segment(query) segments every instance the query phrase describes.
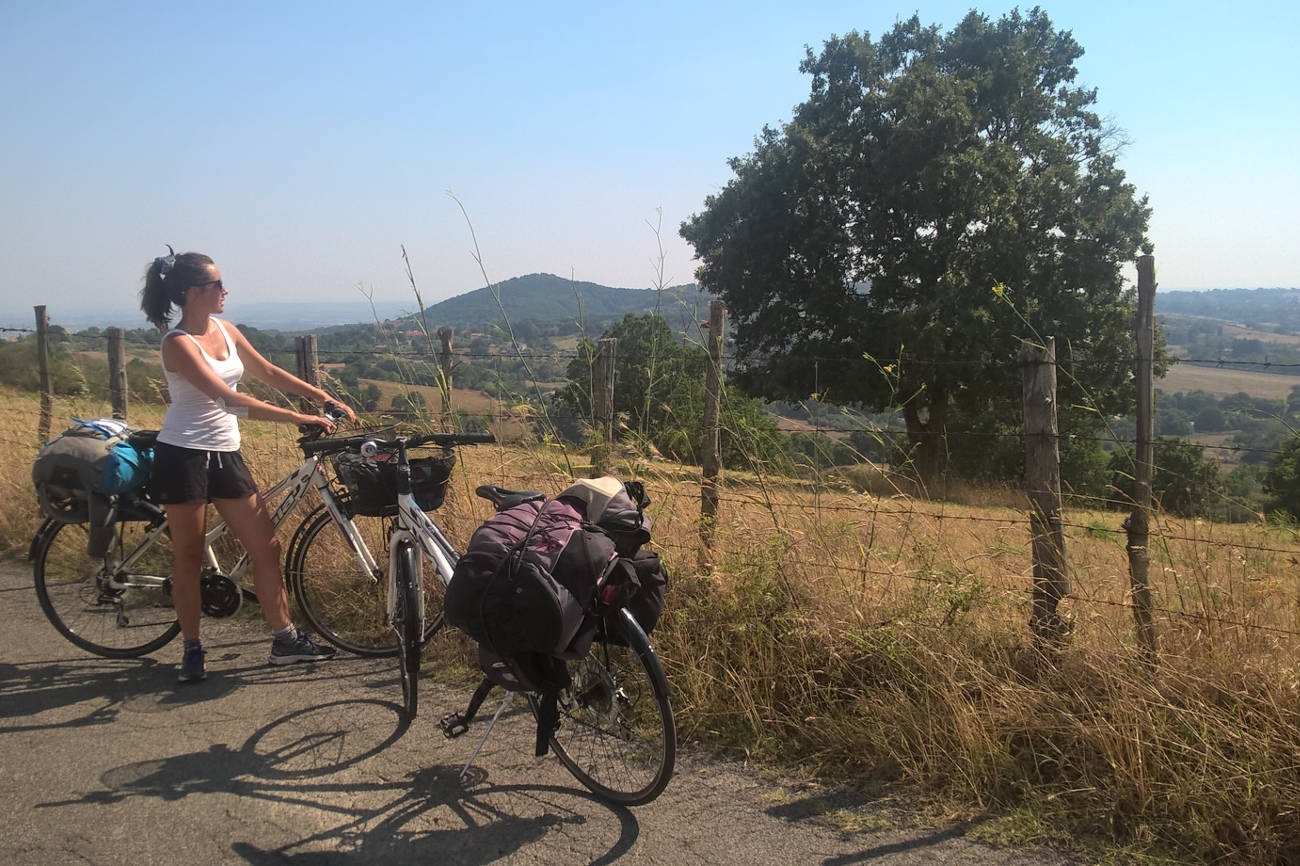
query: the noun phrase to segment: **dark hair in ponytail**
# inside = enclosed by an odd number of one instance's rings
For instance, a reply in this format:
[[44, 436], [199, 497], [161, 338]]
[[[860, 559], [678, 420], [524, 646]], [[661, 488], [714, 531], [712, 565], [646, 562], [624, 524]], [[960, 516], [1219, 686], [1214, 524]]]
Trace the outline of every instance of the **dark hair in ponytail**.
[[180, 309], [184, 304], [186, 291], [189, 287], [205, 282], [208, 276], [207, 266], [215, 263], [209, 256], [193, 252], [155, 258], [146, 270], [144, 286], [140, 293], [140, 305], [149, 322], [161, 330], [166, 330], [170, 322], [173, 307]]

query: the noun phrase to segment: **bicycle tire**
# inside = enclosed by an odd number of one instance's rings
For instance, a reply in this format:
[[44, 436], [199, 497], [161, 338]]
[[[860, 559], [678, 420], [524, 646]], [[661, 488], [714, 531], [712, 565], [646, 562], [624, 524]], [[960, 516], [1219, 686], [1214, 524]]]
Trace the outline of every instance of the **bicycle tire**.
[[[107, 555], [94, 559], [87, 554], [88, 530], [86, 524], [69, 524], [47, 521], [38, 531], [32, 552], [35, 591], [43, 613], [62, 636], [82, 649], [107, 658], [135, 658], [154, 651], [172, 641], [180, 630], [169, 593], [164, 587], [113, 590], [103, 576], [142, 544], [151, 525], [140, 521], [117, 522]], [[159, 534], [132, 568], [132, 574], [170, 576], [174, 556], [168, 534]]]
[[414, 720], [418, 711], [418, 677], [422, 645], [419, 617], [420, 588], [417, 579], [420, 553], [408, 542], [403, 542], [398, 549], [396, 559], [395, 590], [397, 594], [396, 616], [392, 627], [398, 634], [399, 650], [398, 654], [404, 705], [408, 720]]
[[[676, 732], [666, 676], [647, 636], [625, 608], [607, 616], [605, 627], [584, 659], [568, 663], [572, 685], [560, 695], [559, 725], [550, 743], [561, 763], [588, 789], [606, 801], [625, 806], [643, 805], [655, 799], [669, 783], [675, 766]], [[536, 696], [530, 697], [536, 712]]]
[[[286, 558], [286, 585], [306, 620], [323, 639], [342, 650], [361, 656], [386, 657], [398, 654], [397, 635], [386, 620], [385, 582], [365, 572], [326, 507], [321, 504], [305, 518], [295, 533]], [[392, 518], [357, 516], [352, 518], [366, 545], [381, 565], [385, 569]], [[442, 623], [442, 580], [425, 581], [425, 609], [428, 616], [423, 640], [427, 641]]]

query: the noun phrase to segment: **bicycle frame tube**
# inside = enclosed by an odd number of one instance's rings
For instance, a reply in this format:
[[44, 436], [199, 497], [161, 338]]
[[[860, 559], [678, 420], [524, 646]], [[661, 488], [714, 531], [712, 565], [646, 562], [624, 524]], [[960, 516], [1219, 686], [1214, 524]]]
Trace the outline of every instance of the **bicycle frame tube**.
[[[351, 521], [341, 508], [338, 499], [319, 465], [319, 457], [310, 456], [290, 474], [259, 496], [263, 502], [281, 499], [270, 514], [273, 526], [278, 527], [302, 500], [311, 486], [316, 486], [327, 508], [363, 568], [377, 580], [380, 573], [378, 565]], [[242, 553], [230, 572], [223, 572], [212, 546], [229, 531], [225, 522], [221, 521], [206, 532], [203, 556], [205, 567], [219, 573], [223, 573], [237, 581], [242, 577], [250, 562], [247, 552]], [[166, 528], [165, 522], [149, 532], [144, 541], [119, 564], [118, 571], [128, 571]], [[126, 585], [110, 578], [110, 584], [119, 589]], [[160, 585], [170, 575], [159, 575], [156, 582]], [[136, 574], [132, 585], [143, 585]], [[152, 575], [142, 583], [154, 583]]]
[[[267, 490], [258, 494], [260, 502], [266, 503], [281, 497], [270, 515], [273, 527], [277, 528], [302, 500], [310, 486], [314, 483], [321, 491], [327, 505], [332, 505], [330, 496], [324, 495], [328, 485], [319, 467], [319, 457], [310, 456], [290, 474]], [[222, 521], [206, 532], [204, 552], [205, 565], [218, 573], [223, 573], [237, 581], [242, 577], [249, 565], [250, 559], [247, 551], [243, 552], [229, 572], [223, 572], [213, 550], [213, 545], [229, 531], [226, 523]], [[337, 505], [330, 508], [338, 520]]]
[[459, 556], [454, 547], [441, 530], [420, 508], [411, 494], [403, 494], [398, 497], [399, 514], [398, 519], [398, 528], [410, 534], [413, 539], [417, 541], [424, 555], [435, 567], [439, 577], [444, 586], [449, 583]]

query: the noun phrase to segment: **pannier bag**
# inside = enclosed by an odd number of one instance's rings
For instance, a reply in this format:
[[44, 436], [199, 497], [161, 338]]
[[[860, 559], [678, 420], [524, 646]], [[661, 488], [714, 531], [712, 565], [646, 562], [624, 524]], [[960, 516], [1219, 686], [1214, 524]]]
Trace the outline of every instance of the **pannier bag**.
[[[397, 515], [397, 464], [393, 453], [381, 452], [371, 459], [354, 452], [344, 452], [334, 456], [333, 461], [337, 475], [349, 492], [351, 507], [355, 515], [391, 517]], [[412, 493], [421, 510], [432, 511], [443, 505], [447, 483], [455, 463], [454, 451], [439, 455], [409, 459]]]
[[[658, 554], [652, 551], [640, 550], [631, 557], [620, 557], [616, 569], [609, 578], [607, 591], [616, 595], [621, 594], [625, 606], [644, 632], [649, 635], [657, 624], [663, 609], [666, 590], [669, 580], [667, 571]], [[623, 643], [617, 631], [607, 634], [610, 643]]]
[[136, 490], [147, 484], [152, 464], [152, 449], [138, 449], [127, 440], [131, 430], [121, 421], [114, 419], [95, 419], [87, 421], [73, 418], [74, 425], [43, 446], [32, 466], [32, 478], [43, 515], [61, 522], [80, 523], [90, 519], [90, 499], [93, 495], [111, 496]]
[[586, 654], [595, 627], [583, 629], [586, 616], [593, 606], [595, 585], [617, 558], [613, 541], [595, 528], [585, 528], [582, 501], [562, 495], [547, 502], [525, 502], [492, 516], [474, 532], [447, 588], [444, 605], [447, 620], [501, 656], [532, 652], [558, 657], [577, 658]]
[[461, 720], [471, 718], [491, 682], [510, 689], [540, 692], [536, 755], [545, 754], [557, 720], [556, 696], [569, 682], [564, 660], [582, 658], [602, 624], [593, 614], [596, 587], [606, 575], [607, 600], [627, 604], [647, 632], [652, 628], [662, 608], [667, 577], [655, 554], [638, 550], [650, 537], [650, 520], [643, 510], [649, 502], [640, 483], [605, 478], [578, 481], [546, 503], [535, 500], [515, 505], [492, 516], [474, 532], [447, 588], [444, 604], [445, 619], [479, 642], [479, 664], [488, 677]]

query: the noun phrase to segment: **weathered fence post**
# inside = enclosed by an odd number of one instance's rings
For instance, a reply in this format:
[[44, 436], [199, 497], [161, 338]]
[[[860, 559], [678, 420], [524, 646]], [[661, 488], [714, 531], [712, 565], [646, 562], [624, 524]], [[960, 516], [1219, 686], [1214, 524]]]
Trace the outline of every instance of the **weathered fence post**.
[[1071, 593], [1066, 561], [1062, 519], [1056, 392], [1056, 364], [1054, 338], [1048, 337], [1042, 347], [1023, 339], [1017, 360], [1022, 370], [1025, 429], [1025, 483], [1030, 505], [1033, 570], [1033, 607], [1029, 624], [1036, 640], [1048, 644], [1057, 644], [1068, 634], [1069, 624], [1061, 619], [1058, 608], [1060, 601]]
[[43, 445], [50, 437], [52, 418], [53, 392], [50, 371], [48, 336], [49, 322], [44, 304], [34, 306], [36, 326], [36, 343], [40, 396], [40, 412], [38, 424], [38, 444]]
[[704, 437], [701, 454], [702, 477], [700, 533], [702, 565], [707, 563], [712, 547], [718, 507], [718, 481], [721, 469], [720, 442], [720, 414], [722, 386], [722, 358], [725, 332], [725, 307], [721, 301], [715, 300], [709, 304], [708, 347], [709, 362], [706, 371], [706, 383], [704, 414]]
[[110, 395], [112, 417], [126, 421], [128, 415], [128, 401], [123, 330], [119, 327], [109, 327], [107, 331], [107, 348], [109, 372]]
[[1154, 257], [1149, 254], [1138, 257], [1138, 305], [1136, 329], [1137, 433], [1133, 511], [1123, 524], [1127, 534], [1127, 550], [1130, 566], [1132, 595], [1138, 645], [1146, 661], [1155, 662], [1156, 646], [1149, 581], [1149, 532], [1152, 503], [1152, 480], [1154, 467], [1153, 378], [1155, 271]]
[[454, 329], [450, 327], [445, 327], [438, 330], [441, 346], [439, 360], [440, 364], [441, 378], [440, 390], [442, 401], [442, 413], [446, 423], [449, 423], [452, 407], [452, 358], [454, 335]]
[[608, 469], [614, 434], [614, 382], [616, 338], [603, 338], [597, 341], [597, 352], [593, 374], [592, 409], [598, 442], [592, 453], [593, 477], [602, 477]]
[[[297, 359], [298, 377], [309, 384], [319, 387], [319, 369], [315, 334], [308, 334], [295, 337], [295, 344]], [[315, 414], [318, 410], [309, 399], [303, 397], [300, 401], [300, 412]]]

